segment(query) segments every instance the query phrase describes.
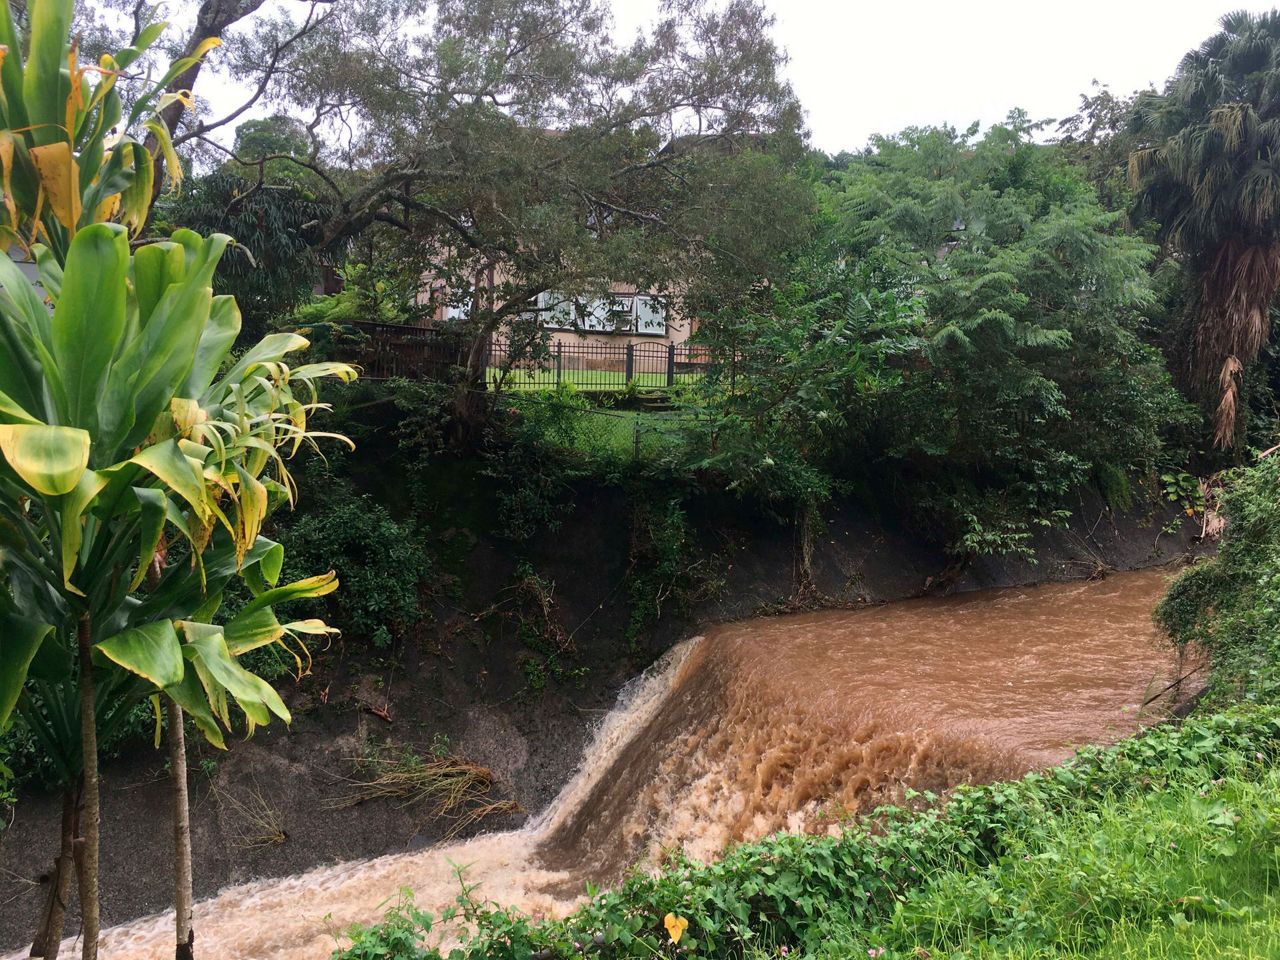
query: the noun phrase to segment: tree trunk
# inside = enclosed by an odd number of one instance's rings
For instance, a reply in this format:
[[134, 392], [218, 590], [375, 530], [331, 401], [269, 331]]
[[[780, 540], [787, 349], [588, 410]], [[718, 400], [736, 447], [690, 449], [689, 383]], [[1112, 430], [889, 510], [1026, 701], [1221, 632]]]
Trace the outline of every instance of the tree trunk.
[[100, 793], [96, 728], [96, 708], [91, 655], [92, 625], [87, 613], [80, 618], [77, 633], [80, 675], [79, 679], [84, 797], [82, 824], [83, 830], [83, 844], [80, 861], [79, 894], [83, 939], [82, 960], [97, 960], [100, 926], [99, 869]]
[[64, 789], [59, 854], [55, 861], [45, 913], [29, 954], [30, 958], [42, 958], [46, 960], [58, 960], [64, 927], [66, 907], [69, 899], [74, 866], [74, 845], [78, 823], [78, 786], [69, 785]]
[[176, 937], [175, 960], [194, 960], [194, 931], [192, 925], [193, 895], [193, 875], [186, 752], [182, 710], [171, 698], [165, 697], [169, 753], [173, 792], [174, 855], [175, 859], [175, 931]]

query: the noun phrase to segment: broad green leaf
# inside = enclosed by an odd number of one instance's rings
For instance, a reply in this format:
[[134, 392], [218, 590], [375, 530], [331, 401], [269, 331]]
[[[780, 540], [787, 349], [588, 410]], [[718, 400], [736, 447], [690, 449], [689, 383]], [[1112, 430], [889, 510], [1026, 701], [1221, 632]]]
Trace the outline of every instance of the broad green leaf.
[[267, 607], [247, 613], [241, 612], [224, 625], [224, 634], [229, 652], [236, 657], [255, 649], [274, 643], [284, 635], [284, 630], [271, 608]]
[[223, 734], [214, 715], [211, 710], [203, 688], [195, 670], [186, 670], [180, 683], [167, 687], [164, 692], [175, 701], [193, 721], [201, 732], [209, 742], [220, 749], [225, 749], [225, 742]]
[[7, 114], [7, 126], [11, 129], [19, 129], [28, 125], [23, 95], [22, 45], [14, 27], [11, 11], [7, 4], [0, 11], [0, 44], [6, 48], [7, 52], [0, 64], [0, 87], [3, 91]]
[[331, 571], [329, 573], [301, 580], [285, 586], [267, 590], [250, 600], [242, 610], [242, 613], [250, 613], [256, 610], [292, 600], [307, 599], [323, 596], [333, 592], [338, 588], [338, 580], [335, 572]]
[[30, 664], [45, 639], [53, 630], [53, 626], [0, 609], [0, 705], [0, 730], [4, 727], [22, 691]]
[[146, 448], [133, 457], [130, 461], [148, 470], [188, 503], [199, 519], [204, 520], [209, 517], [211, 505], [207, 495], [200, 467], [183, 453], [176, 440], [170, 439]]
[[36, 258], [41, 284], [55, 303], [60, 298], [64, 272], [62, 267], [49, 249], [42, 244], [36, 244], [31, 248]]
[[234, 297], [228, 296], [213, 297], [208, 323], [200, 340], [195, 360], [185, 386], [185, 395], [193, 398], [202, 396], [209, 387], [235, 341], [241, 329], [241, 314]]
[[[32, 125], [31, 135], [35, 144], [46, 144], [67, 139], [67, 134], [60, 129], [64, 122], [65, 90], [62, 75], [64, 64], [64, 48], [70, 29], [73, 5], [72, 0], [40, 0], [29, 5], [30, 18], [28, 59], [23, 79], [22, 99], [26, 106], [28, 123]], [[16, 46], [10, 49], [16, 52], [22, 48]]]
[[0, 391], [0, 417], [7, 421], [32, 425], [36, 425], [41, 422], [34, 418], [15, 401], [4, 393]]
[[166, 620], [128, 629], [100, 642], [96, 646], [105, 656], [122, 667], [153, 683], [156, 687], [165, 688], [182, 682], [185, 670], [180, 640], [171, 622]]
[[73, 592], [84, 596], [82, 592], [71, 584], [70, 577], [75, 568], [82, 541], [84, 512], [107, 484], [109, 478], [101, 473], [85, 469], [73, 490], [66, 496], [60, 505], [61, 557], [64, 586]]
[[186, 273], [185, 258], [182, 248], [178, 245], [168, 241], [143, 245], [135, 252], [133, 266], [134, 284], [139, 310], [141, 325], [145, 327], [161, 298], [172, 284], [181, 282]]
[[84, 430], [72, 427], [37, 424], [0, 424], [0, 451], [14, 471], [29, 485], [42, 494], [56, 496], [71, 492], [77, 485], [88, 464], [90, 451], [90, 435]]
[[62, 378], [68, 410], [63, 411], [65, 420], [71, 425], [95, 430], [99, 422], [99, 408], [111, 363], [125, 324], [126, 277], [129, 261], [128, 234], [123, 227], [113, 224], [93, 224], [81, 230], [72, 242], [66, 265], [61, 296], [54, 311], [52, 324], [53, 352]]
[[187, 638], [183, 653], [194, 665], [214, 714], [228, 725], [227, 695], [232, 696], [248, 718], [251, 733], [253, 725], [266, 723], [268, 710], [288, 723], [290, 719], [289, 712], [273, 688], [263, 680], [237, 664], [228, 649], [222, 628], [212, 625], [184, 621], [179, 624]]
[[133, 491], [139, 503], [140, 517], [140, 548], [137, 571], [129, 587], [130, 592], [137, 589], [146, 577], [164, 528], [169, 504], [168, 498], [164, 492], [158, 489], [134, 487]]

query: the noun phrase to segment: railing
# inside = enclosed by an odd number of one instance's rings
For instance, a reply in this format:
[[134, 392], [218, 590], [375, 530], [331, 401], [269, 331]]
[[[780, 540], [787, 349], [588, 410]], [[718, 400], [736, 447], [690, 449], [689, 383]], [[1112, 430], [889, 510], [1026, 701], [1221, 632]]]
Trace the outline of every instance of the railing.
[[[585, 391], [622, 391], [630, 385], [639, 390], [658, 390], [702, 379], [711, 363], [705, 347], [683, 343], [651, 342], [607, 343], [584, 341], [559, 341], [539, 348], [534, 355], [513, 350], [506, 341], [491, 342], [487, 352], [485, 382], [488, 389], [517, 390], [552, 389], [565, 382]], [[371, 322], [358, 322], [351, 325], [368, 339], [361, 349], [360, 363], [367, 378], [447, 379], [459, 367], [466, 366], [466, 341], [449, 331]]]
[[558, 341], [549, 345], [546, 352], [534, 358], [513, 357], [509, 343], [497, 342], [491, 345], [486, 380], [490, 388], [500, 387], [507, 390], [552, 389], [563, 383], [571, 383], [581, 391], [620, 391], [630, 386], [640, 390], [663, 389], [701, 379], [710, 365], [706, 348], [696, 345], [661, 342], [616, 344], [585, 341], [579, 342]]
[[360, 321], [351, 325], [368, 340], [361, 345], [359, 362], [364, 376], [373, 379], [389, 379], [397, 377], [412, 379], [443, 379], [451, 368], [465, 365], [465, 347], [460, 339], [432, 329], [403, 325]]

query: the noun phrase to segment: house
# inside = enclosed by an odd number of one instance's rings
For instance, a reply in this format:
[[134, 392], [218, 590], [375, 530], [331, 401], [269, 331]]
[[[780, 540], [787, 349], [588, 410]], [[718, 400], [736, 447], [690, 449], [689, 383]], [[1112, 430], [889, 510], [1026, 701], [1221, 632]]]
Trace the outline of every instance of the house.
[[[540, 363], [554, 371], [557, 377], [584, 370], [611, 374], [599, 382], [617, 387], [634, 379], [658, 387], [684, 375], [691, 364], [703, 361], [702, 349], [687, 343], [697, 323], [678, 314], [669, 299], [625, 284], [614, 284], [610, 295], [576, 299], [550, 290], [537, 296], [536, 308], [522, 314], [519, 321], [537, 325], [546, 333], [549, 352]], [[446, 290], [438, 284], [424, 293], [423, 302], [428, 307], [423, 325], [431, 329], [468, 318], [470, 304], [449, 304]], [[490, 368], [509, 366], [510, 350], [506, 335], [496, 332], [490, 344]], [[574, 375], [573, 380], [582, 386], [592, 379]]]

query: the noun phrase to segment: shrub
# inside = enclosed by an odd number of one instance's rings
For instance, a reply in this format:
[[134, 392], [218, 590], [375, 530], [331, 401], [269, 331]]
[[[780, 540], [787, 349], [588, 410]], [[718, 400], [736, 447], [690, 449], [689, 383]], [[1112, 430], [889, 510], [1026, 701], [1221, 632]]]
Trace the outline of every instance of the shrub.
[[1236, 699], [1275, 701], [1280, 695], [1280, 545], [1280, 457], [1268, 457], [1252, 467], [1235, 470], [1228, 475], [1220, 505], [1228, 520], [1218, 557], [1203, 561], [1179, 576], [1155, 611], [1157, 620], [1175, 642], [1184, 648], [1195, 644], [1209, 653], [1214, 668], [1211, 695], [1220, 700]]
[[422, 587], [432, 574], [432, 563], [416, 529], [393, 518], [383, 506], [369, 496], [357, 494], [346, 485], [331, 483], [324, 499], [280, 525], [279, 538], [285, 547], [289, 565], [299, 570], [334, 569], [343, 588], [312, 604], [324, 605], [324, 619], [347, 634], [373, 641], [378, 646], [388, 645], [391, 636], [419, 622], [423, 616], [421, 600]]

